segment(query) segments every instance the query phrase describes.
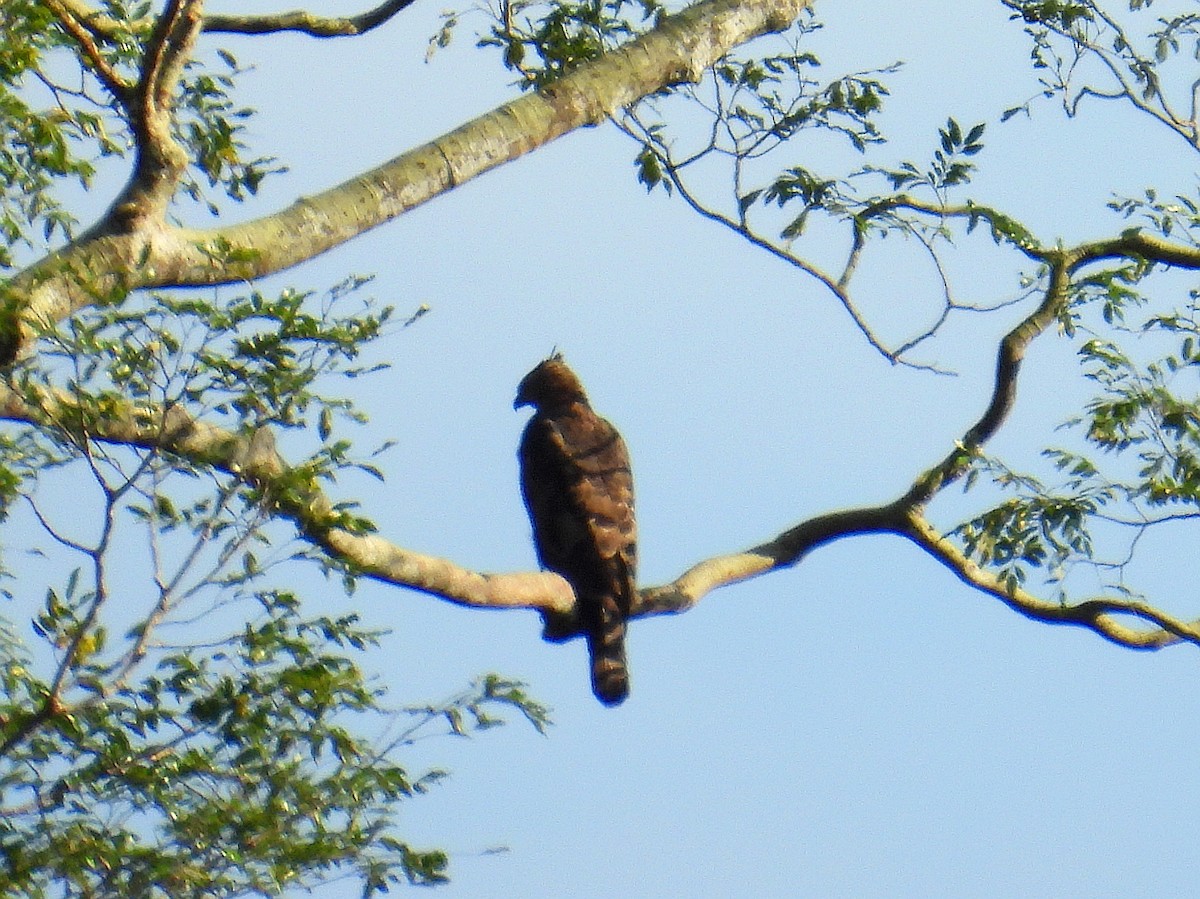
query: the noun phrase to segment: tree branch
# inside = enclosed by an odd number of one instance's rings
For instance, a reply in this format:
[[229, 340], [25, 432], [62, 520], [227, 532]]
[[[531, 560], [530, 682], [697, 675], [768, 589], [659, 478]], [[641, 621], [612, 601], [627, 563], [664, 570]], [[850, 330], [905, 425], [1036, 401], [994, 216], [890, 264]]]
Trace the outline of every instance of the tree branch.
[[896, 503], [882, 506], [840, 511], [818, 516], [801, 523], [770, 540], [743, 552], [711, 558], [695, 565], [670, 584], [642, 589], [633, 609], [633, 617], [680, 613], [689, 610], [711, 591], [799, 563], [812, 550], [842, 538], [863, 534], [904, 533], [904, 509]]
[[[1033, 24], [1026, 29], [1035, 41], [1035, 54], [1039, 37], [1035, 29], [1040, 28], [1067, 41], [1072, 48], [1074, 58], [1064, 73], [1062, 60], [1057, 57], [1052, 67], [1057, 81], [1042, 80], [1051, 93], [1061, 93], [1063, 107], [1069, 116], [1075, 116], [1083, 98], [1090, 97], [1105, 100], [1126, 99], [1135, 109], [1152, 117], [1186, 140], [1193, 149], [1200, 148], [1200, 136], [1194, 114], [1186, 120], [1177, 112], [1164, 90], [1158, 73], [1159, 65], [1155, 60], [1138, 52], [1128, 31], [1098, 4], [1089, 0], [1084, 4], [1089, 12], [1084, 18], [1096, 27], [1090, 35], [1084, 27], [1067, 27], [1054, 15], [1033, 15], [1023, 0], [1001, 0], [1002, 5], [1014, 11], [1015, 17]], [[1094, 88], [1086, 84], [1071, 94], [1074, 70], [1085, 52], [1094, 58], [1109, 72], [1116, 87], [1110, 90]]]
[[1094, 241], [1080, 245], [1073, 251], [1071, 259], [1072, 271], [1084, 265], [1107, 259], [1122, 258], [1141, 259], [1187, 270], [1200, 270], [1200, 247], [1173, 243], [1162, 237], [1133, 227], [1115, 238]]
[[131, 232], [150, 224], [159, 226], [177, 190], [179, 180], [188, 163], [187, 154], [172, 135], [175, 90], [199, 33], [204, 0], [171, 0], [159, 19], [144, 51], [140, 77], [130, 109], [130, 123], [136, 137], [137, 155], [131, 180], [110, 211], [107, 227], [120, 232]]
[[[748, 221], [748, 205], [742, 205], [741, 171], [744, 160], [754, 157], [754, 151], [731, 152], [719, 148], [718, 133], [723, 127], [727, 133], [730, 125], [721, 118], [719, 99], [716, 110], [699, 104], [715, 118], [707, 145], [683, 160], [675, 159], [668, 141], [641, 120], [636, 111], [631, 111], [621, 120], [614, 122], [620, 131], [638, 143], [652, 148], [662, 162], [662, 177], [670, 188], [680, 196], [689, 207], [703, 218], [725, 227], [749, 243], [813, 278], [834, 296], [871, 347], [890, 362], [920, 369], [931, 368], [902, 358], [902, 353], [887, 346], [875, 332], [856, 304], [850, 292], [850, 284], [864, 243], [862, 234], [855, 228], [850, 252], [840, 275], [834, 276], [794, 252], [788, 243], [781, 244], [760, 234]], [[738, 201], [736, 217], [702, 201], [682, 174], [687, 166], [714, 152], [733, 155], [733, 179], [734, 197]], [[715, 89], [720, 92], [719, 78]]]
[[[12, 359], [43, 324], [57, 322], [102, 297], [118, 296], [137, 288], [212, 285], [256, 278], [295, 266], [378, 226], [483, 173], [526, 154], [579, 127], [599, 124], [616, 110], [669, 85], [695, 80], [733, 46], [766, 32], [785, 28], [812, 0], [702, 0], [633, 41], [575, 69], [541, 91], [525, 95], [375, 169], [270, 216], [232, 226], [208, 230], [172, 228], [158, 217], [130, 217], [129, 200], [137, 200], [138, 179], [154, 170], [139, 166], [139, 173], [107, 217], [62, 250], [29, 267], [10, 282], [3, 297], [20, 312], [10, 336]], [[170, 32], [177, 44], [185, 33], [193, 40], [198, 26], [191, 20]], [[195, 16], [198, 3], [176, 0], [177, 17]]]
[[[109, 292], [149, 287], [218, 283], [268, 274], [312, 257], [578, 127], [599, 123], [614, 111], [661, 87], [695, 78], [734, 44], [789, 22], [810, 0], [747, 3], [743, 0], [704, 0], [632, 43], [579, 68], [538, 93], [529, 94], [353, 180], [257, 221], [207, 232], [157, 226], [120, 234], [102, 225], [15, 279], [9, 290], [26, 292], [25, 322], [55, 322]], [[1069, 300], [1071, 277], [1082, 265], [1109, 258], [1138, 258], [1190, 269], [1200, 269], [1200, 250], [1135, 230], [1068, 250], [1043, 248], [1000, 213], [981, 206], [933, 206], [899, 195], [863, 212], [864, 218], [901, 206], [922, 214], [987, 220], [995, 233], [1048, 267], [1049, 282], [1039, 305], [999, 343], [993, 391], [985, 410], [942, 461], [921, 475], [895, 503], [816, 516], [749, 550], [699, 562], [670, 584], [643, 589], [632, 611], [635, 617], [686, 611], [712, 590], [799, 563], [812, 549], [843, 537], [868, 533], [896, 533], [919, 545], [969, 583], [1034, 619], [1085, 626], [1122, 645], [1150, 649], [1183, 641], [1200, 644], [1200, 625], [1181, 622], [1140, 602], [1101, 598], [1066, 607], [1013, 589], [974, 562], [926, 521], [922, 510], [936, 494], [965, 474], [977, 453], [1007, 420], [1015, 401], [1020, 366], [1029, 344], [1055, 322]], [[292, 520], [304, 538], [365, 577], [420, 590], [471, 608], [527, 608], [542, 613], [551, 639], [575, 634], [574, 596], [565, 580], [551, 573], [483, 574], [346, 527], [315, 483], [295, 488], [296, 474], [277, 453], [269, 430], [244, 436], [194, 419], [180, 407], [161, 409], [117, 403], [105, 407], [103, 420], [85, 422], [89, 438], [170, 453], [224, 472], [262, 491], [271, 513]], [[164, 18], [155, 64], [148, 65], [143, 82], [147, 94], [168, 81], [167, 72], [184, 58], [184, 41], [194, 40], [199, 2], [174, 0]], [[84, 422], [84, 412], [70, 395], [45, 391], [31, 404], [10, 388], [0, 388], [0, 417], [70, 430]], [[1132, 616], [1153, 625], [1151, 632], [1128, 627], [1121, 619]], [[826, 278], [835, 292], [845, 284]]]
[[[0, 418], [61, 430], [75, 437], [169, 453], [225, 473], [261, 491], [271, 512], [294, 523], [302, 537], [364, 577], [426, 592], [462, 606], [477, 608], [529, 609], [541, 613], [547, 622], [547, 638], [559, 640], [579, 633], [573, 590], [563, 578], [551, 572], [492, 574], [471, 571], [448, 560], [413, 552], [374, 535], [358, 533], [339, 526], [331, 502], [313, 482], [297, 490], [295, 473], [277, 452], [271, 432], [263, 428], [248, 437], [192, 418], [179, 406], [164, 408], [105, 397], [101, 419], [66, 392], [25, 387], [29, 400], [12, 388], [0, 385]], [[833, 513], [813, 518], [748, 551], [702, 561], [668, 585], [643, 589], [632, 610], [631, 618], [686, 611], [712, 590], [797, 563], [813, 549], [840, 538], [865, 533], [905, 533], [904, 509], [895, 504]]]
[[[292, 521], [305, 539], [362, 576], [393, 585], [409, 587], [470, 608], [534, 609], [545, 618], [547, 639], [560, 640], [579, 634], [573, 591], [564, 579], [550, 572], [495, 574], [475, 572], [447, 560], [406, 550], [382, 538], [342, 527], [330, 501], [312, 481], [297, 489], [296, 474], [277, 453], [271, 432], [263, 428], [248, 437], [196, 420], [178, 406], [162, 408], [105, 397], [102, 419], [65, 392], [25, 388], [27, 399], [9, 387], [0, 387], [0, 418], [58, 429], [82, 438], [164, 452], [225, 473], [261, 491], [269, 513]], [[934, 492], [959, 474], [955, 454], [920, 478], [909, 492], [890, 504], [835, 512], [814, 517], [749, 550], [700, 561], [669, 584], [642, 589], [631, 611], [631, 618], [686, 612], [713, 590], [797, 564], [813, 550], [841, 538], [866, 534], [895, 534], [907, 538], [952, 570], [962, 580], [1033, 620], [1086, 627], [1117, 644], [1136, 649], [1156, 649], [1182, 642], [1200, 644], [1200, 622], [1183, 622], [1141, 601], [1103, 597], [1071, 605], [1041, 599], [1008, 583], [971, 560], [951, 539], [937, 532], [920, 511]], [[1054, 307], [1052, 287], [1042, 305], [1002, 341], [999, 382], [988, 410], [959, 443], [980, 446], [999, 426], [1012, 402], [1007, 397], [1016, 374], [1015, 362], [1029, 341], [1044, 331], [1044, 310]], [[1149, 630], [1127, 626], [1122, 619], [1133, 617], [1154, 626]], [[51, 702], [39, 714], [54, 714]]]
[[[253, 35], [294, 31], [316, 37], [357, 36], [365, 33], [385, 23], [412, 4], [416, 0], [387, 0], [375, 7], [357, 15], [340, 17], [321, 16], [302, 10], [271, 14], [205, 14], [202, 29], [205, 33], [224, 33]], [[47, 0], [65, 9], [97, 37], [113, 37], [129, 26], [101, 13], [83, 0]], [[131, 23], [134, 29], [149, 28], [152, 22], [148, 19]]]
[[[1138, 600], [1104, 597], [1068, 604], [1042, 599], [1019, 587], [1012, 587], [996, 575], [973, 562], [953, 541], [939, 533], [915, 508], [908, 518], [906, 536], [943, 564], [966, 584], [998, 599], [1014, 610], [1033, 620], [1046, 623], [1079, 626], [1093, 631], [1117, 645], [1138, 650], [1155, 650], [1183, 642], [1200, 646], [1200, 620], [1184, 622]], [[1121, 620], [1131, 618], [1154, 625], [1150, 630], [1130, 627]]]
[[[1069, 284], [1068, 267], [1062, 257], [1050, 262], [1050, 283], [1039, 306], [1007, 334], [1001, 341], [997, 356], [996, 371], [992, 395], [984, 413], [966, 432], [944, 459], [919, 477], [900, 501], [905, 508], [916, 509], [924, 506], [940, 491], [964, 475], [983, 446], [999, 429], [1007, 418], [1016, 400], [1017, 381], [1022, 361], [1030, 343], [1056, 321], [1067, 300]], [[1057, 254], [1047, 254], [1051, 259]]]
[[171, 97], [199, 29], [202, 16], [203, 0], [171, 0], [158, 21], [144, 50], [139, 90], [142, 105], [141, 118], [147, 122], [157, 123], [166, 118], [171, 108]]
[[272, 433], [265, 428], [246, 436], [194, 419], [179, 406], [163, 408], [105, 397], [102, 419], [65, 392], [34, 388], [31, 402], [9, 386], [0, 386], [0, 418], [56, 429], [99, 441], [168, 453], [228, 474], [261, 491], [272, 512], [295, 523], [303, 537], [365, 577], [430, 593], [460, 605], [487, 608], [529, 608], [550, 616], [573, 617], [574, 595], [566, 581], [553, 573], [486, 574], [470, 571], [447, 560], [406, 550], [381, 538], [341, 528], [331, 502], [314, 483], [295, 488], [296, 475], [277, 452]]
[[416, 0], [388, 0], [376, 7], [354, 16], [344, 17], [327, 17], [300, 10], [268, 15], [232, 15], [208, 14], [204, 21], [204, 31], [208, 33], [263, 34], [293, 31], [321, 38], [361, 35], [383, 24], [411, 5]]
[[[952, 540], [936, 531], [921, 511], [941, 491], [966, 473], [979, 451], [1001, 428], [1014, 406], [1021, 363], [1031, 342], [1054, 325], [1069, 300], [1071, 275], [1086, 264], [1109, 258], [1139, 258], [1190, 269], [1200, 268], [1200, 249], [1173, 244], [1153, 235], [1131, 230], [1114, 239], [1090, 242], [1070, 250], [1043, 250], [1027, 239], [1018, 244], [1025, 253], [1043, 262], [1049, 269], [1047, 286], [1040, 304], [1000, 340], [992, 395], [984, 412], [942, 461], [918, 477], [904, 495], [889, 505], [831, 513], [808, 520], [772, 540], [744, 552], [710, 559], [695, 565], [671, 584], [643, 590], [634, 614], [649, 615], [687, 611], [711, 590], [795, 564], [814, 548], [844, 537], [868, 533], [896, 533], [916, 543], [956, 573], [964, 582], [1004, 601], [1007, 605], [1035, 620], [1085, 627], [1122, 646], [1138, 649], [1155, 649], [1181, 642], [1200, 644], [1200, 622], [1183, 622], [1141, 601], [1103, 597], [1071, 605], [1040, 599], [1024, 590], [1011, 588], [1003, 579], [973, 562]], [[936, 210], [903, 197], [894, 204], [948, 216], [993, 216], [1006, 221], [999, 213], [974, 207]], [[1149, 630], [1129, 627], [1122, 619], [1132, 617], [1154, 626]]]
[[73, 39], [98, 79], [122, 104], [128, 104], [132, 97], [133, 85], [124, 78], [108, 63], [96, 42], [95, 32], [89, 27], [72, 4], [63, 0], [43, 0], [61, 26]]

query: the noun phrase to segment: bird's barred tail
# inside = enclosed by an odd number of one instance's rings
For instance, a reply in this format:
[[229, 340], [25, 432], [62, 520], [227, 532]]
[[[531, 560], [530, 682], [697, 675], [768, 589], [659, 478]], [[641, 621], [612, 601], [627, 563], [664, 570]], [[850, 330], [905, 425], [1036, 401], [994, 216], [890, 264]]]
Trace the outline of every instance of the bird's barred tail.
[[592, 668], [592, 684], [594, 693], [600, 701], [609, 706], [620, 704], [629, 696], [629, 680], [625, 649], [626, 613], [618, 599], [610, 595], [601, 598], [599, 603], [600, 617], [599, 626], [587, 636]]

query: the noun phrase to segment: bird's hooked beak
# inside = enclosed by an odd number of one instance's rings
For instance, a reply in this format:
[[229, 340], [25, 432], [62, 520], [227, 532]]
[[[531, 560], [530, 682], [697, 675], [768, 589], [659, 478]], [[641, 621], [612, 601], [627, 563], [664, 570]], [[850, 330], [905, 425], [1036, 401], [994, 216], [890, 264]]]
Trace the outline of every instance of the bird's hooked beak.
[[526, 379], [522, 379], [519, 385], [513, 404], [514, 410], [519, 410], [522, 406], [532, 405], [532, 400], [526, 396]]

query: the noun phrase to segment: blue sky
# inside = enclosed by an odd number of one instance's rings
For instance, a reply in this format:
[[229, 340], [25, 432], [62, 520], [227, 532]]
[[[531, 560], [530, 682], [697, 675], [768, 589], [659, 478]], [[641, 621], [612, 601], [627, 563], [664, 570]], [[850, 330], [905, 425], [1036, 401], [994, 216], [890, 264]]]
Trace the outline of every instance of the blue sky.
[[[965, 586], [900, 539], [858, 538], [820, 549], [795, 568], [715, 593], [686, 615], [633, 623], [629, 646], [634, 692], [624, 707], [605, 710], [590, 694], [583, 644], [544, 644], [534, 614], [470, 611], [412, 592], [365, 583], [354, 596], [310, 594], [312, 607], [354, 608], [392, 632], [370, 662], [402, 703], [442, 697], [485, 670], [522, 678], [555, 712], [548, 738], [517, 725], [467, 740], [429, 740], [414, 747], [411, 764], [447, 766], [454, 776], [401, 811], [404, 838], [453, 853], [451, 897], [1117, 896], [1185, 894], [1194, 882], [1199, 658], [1186, 648], [1139, 656], [1085, 633], [1033, 624]], [[393, 367], [361, 387], [360, 403], [372, 416], [362, 444], [394, 438], [385, 484], [344, 482], [390, 541], [485, 571], [527, 570], [536, 564], [516, 480], [515, 447], [525, 418], [510, 407], [519, 377], [557, 345], [585, 381], [597, 409], [621, 428], [632, 450], [638, 490], [642, 583], [663, 583], [704, 557], [752, 545], [815, 513], [891, 499], [945, 451], [985, 405], [997, 338], [1021, 311], [957, 318], [922, 356], [959, 371], [954, 379], [893, 367], [873, 352], [820, 288], [634, 180], [634, 146], [608, 127], [573, 133], [279, 279], [318, 289], [352, 272], [377, 274], [372, 293], [403, 313], [425, 303], [432, 311], [384, 347]], [[998, 114], [1038, 91], [1020, 30], [987, 0], [907, 5], [827, 0], [817, 50], [833, 71], [905, 61], [883, 122], [896, 141], [879, 162], [924, 158], [947, 116], [990, 124], [975, 195], [1026, 220], [1046, 241], [1112, 234], [1121, 226], [1102, 209], [1111, 191], [1191, 187], [1194, 164], [1183, 148], [1113, 105], [1070, 123], [1048, 102], [1001, 126]], [[243, 62], [257, 62], [242, 95], [262, 112], [251, 128], [257, 150], [285, 159], [292, 171], [267, 183], [248, 216], [283, 206], [434, 137], [511, 95], [495, 59], [470, 48], [469, 20], [451, 50], [422, 61], [441, 7], [419, 2], [391, 25], [359, 40], [224, 39]], [[1017, 413], [997, 444], [1020, 466], [1084, 395], [1071, 344], [1048, 335], [1032, 351]], [[929, 268], [894, 245], [863, 274], [863, 303], [885, 326], [918, 331], [928, 323]], [[976, 241], [953, 264], [966, 296], [995, 300], [1015, 292], [1014, 262]], [[1188, 601], [1196, 565], [1188, 558], [1158, 575], [1168, 603]], [[1185, 542], [1183, 533], [1165, 534], [1147, 557], [1166, 567]], [[934, 513], [946, 525], [968, 506], [955, 498]], [[213, 9], [269, 10], [275, 3], [212, 3]], [[802, 144], [779, 167], [809, 160]], [[337, 2], [321, 11], [357, 10], [360, 3]], [[318, 895], [356, 895], [345, 883]]]

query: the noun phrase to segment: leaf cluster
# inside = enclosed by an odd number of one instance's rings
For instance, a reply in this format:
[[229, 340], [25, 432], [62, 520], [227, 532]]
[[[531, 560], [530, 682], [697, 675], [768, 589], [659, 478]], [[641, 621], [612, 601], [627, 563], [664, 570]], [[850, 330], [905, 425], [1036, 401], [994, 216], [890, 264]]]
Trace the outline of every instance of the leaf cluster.
[[1027, 475], [1018, 475], [996, 461], [979, 458], [971, 470], [966, 486], [973, 486], [978, 475], [985, 471], [991, 474], [992, 483], [1003, 489], [1017, 489], [1021, 495], [1007, 499], [954, 528], [950, 533], [961, 542], [967, 556], [983, 565], [995, 567], [1010, 591], [1025, 584], [1030, 568], [1045, 569], [1049, 581], [1061, 580], [1070, 562], [1091, 557], [1093, 550], [1091, 527], [1095, 515], [1113, 497], [1108, 487], [1097, 487], [1077, 492], [1050, 491], [1037, 479]]
[[[217, 63], [204, 64], [194, 60], [189, 62], [181, 86], [178, 104], [180, 113], [173, 121], [175, 137], [188, 151], [194, 166], [209, 188], [219, 187], [227, 197], [239, 202], [255, 195], [262, 181], [269, 175], [287, 171], [273, 156], [250, 156], [250, 148], [244, 139], [247, 126], [254, 113], [253, 109], [236, 105], [232, 98], [238, 76], [246, 71], [228, 50], [217, 50]], [[183, 189], [194, 201], [202, 202], [213, 216], [219, 213], [219, 205], [205, 197], [204, 186], [195, 177], [184, 181]]]
[[[56, 186], [65, 181], [89, 186], [95, 171], [93, 162], [80, 153], [80, 143], [91, 140], [102, 154], [115, 149], [104, 137], [102, 122], [96, 112], [72, 102], [72, 96], [47, 81], [42, 71], [47, 55], [63, 46], [63, 38], [51, 26], [51, 15], [43, 5], [32, 0], [11, 0], [0, 6], [0, 270], [15, 266], [14, 249], [36, 247], [38, 239], [46, 241], [69, 234], [76, 220], [56, 197]], [[33, 101], [31, 85], [50, 86], [52, 104], [42, 109]]]
[[[907, 195], [862, 195], [849, 178], [832, 178], [796, 165], [783, 171], [765, 188], [750, 191], [739, 197], [739, 211], [742, 217], [755, 202], [780, 207], [800, 205], [800, 209], [780, 230], [781, 239], [790, 240], [802, 235], [813, 213], [819, 211], [835, 219], [851, 221], [860, 236], [867, 227], [886, 232], [893, 224], [908, 229], [915, 226], [902, 222], [897, 211], [907, 202]], [[929, 164], [923, 168], [912, 162], [903, 162], [895, 170], [865, 166], [857, 175], [883, 175], [894, 192], [925, 188], [943, 202], [949, 189], [967, 184], [975, 165], [966, 159], [983, 150], [982, 137], [986, 126], [978, 124], [964, 132], [954, 119], [949, 119], [945, 127], [939, 130], [939, 144]], [[978, 214], [968, 219], [967, 232], [973, 230], [979, 220], [987, 219], [995, 240], [1029, 239], [1022, 226], [993, 211], [979, 208]]]
[[975, 167], [968, 159], [983, 150], [982, 137], [986, 127], [984, 123], [977, 124], [964, 132], [958, 122], [951, 117], [943, 128], [938, 130], [939, 143], [928, 166], [921, 168], [911, 162], [904, 162], [895, 170], [879, 170], [896, 190], [917, 187], [925, 187], [942, 197], [947, 189], [967, 184]]
[[1073, 28], [1078, 22], [1091, 20], [1091, 11], [1088, 5], [1070, 0], [1023, 0], [1025, 1], [1010, 4], [1015, 10], [1014, 17], [1021, 17], [1026, 23], [1051, 25], [1066, 30]]
[[1086, 405], [1085, 415], [1071, 422], [1085, 429], [1087, 440], [1105, 453], [1133, 453], [1136, 479], [1125, 487], [1130, 497], [1151, 508], [1169, 505], [1200, 509], [1200, 392], [1179, 390], [1200, 372], [1200, 331], [1193, 316], [1175, 314], [1153, 316], [1144, 326], [1145, 330], [1173, 336], [1177, 342], [1174, 350], [1150, 362], [1140, 365], [1114, 342], [1098, 339], [1089, 340], [1080, 350], [1086, 377], [1100, 386], [1103, 391]]
[[659, 21], [666, 12], [658, 0], [590, 0], [556, 3], [505, 0], [494, 14], [494, 24], [486, 35], [478, 41], [480, 47], [499, 47], [506, 68], [520, 72], [522, 87], [537, 90], [583, 63], [596, 58], [602, 53], [636, 36]]
[[729, 159], [734, 167], [739, 220], [756, 204], [782, 206], [801, 199], [805, 208], [783, 227], [785, 239], [799, 235], [813, 209], [843, 209], [839, 180], [817, 174], [808, 166], [790, 166], [771, 183], [748, 190], [742, 187], [744, 167], [805, 135], [831, 134], [844, 140], [859, 153], [885, 140], [875, 120], [889, 92], [883, 78], [898, 66], [846, 74], [828, 80], [817, 76], [821, 59], [804, 47], [806, 38], [823, 27], [808, 15], [797, 22], [788, 40], [787, 52], [742, 57], [731, 55], [719, 61], [699, 87], [680, 87], [672, 96], [685, 101], [710, 123], [703, 125], [709, 136], [707, 144], [690, 153], [676, 150], [666, 124], [655, 112], [651, 119], [650, 101], [644, 101], [629, 117], [640, 131], [641, 147], [635, 161], [638, 180], [649, 190], [659, 186], [671, 192], [686, 168], [714, 156]]
[[249, 431], [266, 426], [301, 430], [315, 423], [322, 441], [330, 436], [335, 412], [355, 421], [364, 420], [349, 401], [319, 393], [316, 386], [333, 375], [354, 379], [386, 369], [386, 363], [354, 365], [366, 346], [384, 334], [394, 313], [390, 307], [376, 309], [372, 300], [355, 303], [353, 297], [372, 279], [353, 275], [321, 295], [286, 288], [273, 297], [257, 291], [217, 301], [199, 297], [157, 293], [96, 307], [45, 339], [42, 360], [59, 360], [59, 367], [47, 371], [48, 383], [58, 383], [75, 396], [117, 396], [131, 400], [181, 404], [200, 413], [213, 413], [238, 430]]
[[381, 706], [382, 690], [369, 685], [354, 656], [376, 644], [379, 634], [363, 629], [355, 617], [304, 619], [294, 594], [263, 591], [256, 596], [260, 616], [211, 648], [163, 652], [152, 671], [133, 684], [111, 684], [102, 666], [88, 663], [96, 682], [91, 700], [42, 712], [49, 688], [10, 642], [0, 647], [0, 736], [10, 736], [36, 714], [44, 721], [23, 743], [0, 755], [0, 891], [36, 897], [69, 893], [177, 897], [276, 894], [290, 885], [310, 885], [348, 872], [362, 881], [364, 896], [384, 891], [398, 882], [430, 884], [446, 879], [447, 858], [444, 852], [417, 850], [393, 835], [398, 803], [425, 793], [445, 775], [437, 769], [413, 776], [391, 758], [391, 750], [408, 744], [437, 720], [454, 719], [458, 734], [477, 729], [464, 724], [464, 712], [489, 727], [501, 722], [491, 707], [518, 707], [544, 717], [544, 710], [520, 695], [520, 685], [492, 677], [446, 704], [416, 712], [416, 723], [385, 745], [363, 735], [399, 718]]
[[715, 78], [728, 90], [724, 127], [732, 129], [739, 144], [752, 144], [751, 155], [758, 155], [805, 129], [828, 130], [843, 136], [861, 153], [868, 144], [880, 143], [883, 139], [872, 117], [882, 109], [888, 89], [875, 72], [846, 74], [824, 84], [808, 74], [821, 63], [812, 52], [773, 55], [746, 60], [726, 57], [714, 69]]
[[1126, 218], [1134, 218], [1148, 225], [1161, 235], [1187, 241], [1194, 245], [1200, 245], [1200, 198], [1179, 193], [1169, 198], [1161, 198], [1158, 191], [1148, 187], [1140, 197], [1115, 197], [1109, 204], [1109, 208]]

